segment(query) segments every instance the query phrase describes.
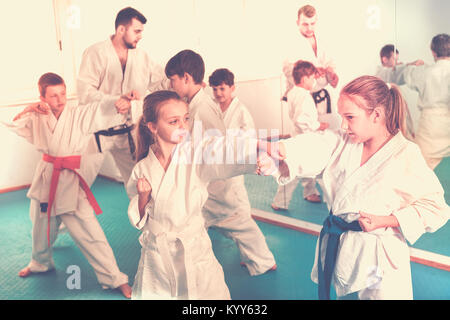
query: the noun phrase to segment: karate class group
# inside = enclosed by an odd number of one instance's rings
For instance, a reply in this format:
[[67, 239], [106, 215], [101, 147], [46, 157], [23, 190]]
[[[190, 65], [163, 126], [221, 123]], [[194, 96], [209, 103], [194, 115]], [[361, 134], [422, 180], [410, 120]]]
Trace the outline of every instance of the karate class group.
[[[213, 251], [207, 228], [213, 227], [236, 243], [242, 264], [251, 276], [277, 271], [277, 264], [263, 234], [251, 216], [251, 209], [243, 174], [271, 175], [279, 186], [272, 202], [273, 210], [286, 211], [300, 181], [305, 201], [326, 203], [330, 213], [324, 223], [317, 242], [315, 257], [301, 257], [315, 262], [310, 278], [318, 285], [318, 299], [330, 299], [330, 286], [334, 287], [338, 299], [413, 299], [409, 248], [423, 233], [435, 231], [445, 225], [450, 215], [443, 188], [433, 170], [450, 152], [449, 118], [450, 40], [448, 34], [438, 34], [429, 41], [435, 64], [427, 65], [420, 59], [402, 66], [397, 63], [398, 51], [392, 44], [383, 47], [380, 54], [382, 65], [376, 75], [361, 75], [343, 86], [337, 101], [332, 101], [327, 88], [335, 88], [340, 81], [333, 63], [323, 51], [315, 33], [317, 14], [314, 6], [306, 5], [299, 9], [297, 22], [299, 34], [295, 49], [281, 66], [287, 90], [280, 99], [287, 105], [294, 130], [289, 134], [259, 139], [251, 114], [235, 95], [234, 72], [225, 68], [217, 69], [206, 79], [203, 57], [191, 50], [182, 50], [172, 57], [164, 68], [153, 62], [145, 51], [138, 48], [147, 18], [130, 6], [119, 11], [115, 21], [115, 33], [109, 38], [84, 50], [77, 80], [78, 106], [66, 106], [66, 84], [58, 74], [47, 72], [38, 79], [40, 101], [27, 106], [7, 126], [35, 146], [44, 155], [38, 164], [28, 193], [32, 225], [32, 255], [29, 264], [18, 272], [22, 278], [55, 269], [52, 247], [63, 225], [94, 270], [98, 281], [103, 288], [119, 289], [127, 299], [231, 299], [222, 268]], [[129, 198], [128, 216], [131, 224], [140, 230], [141, 255], [132, 287], [127, 275], [120, 271], [114, 254], [95, 215], [102, 211], [90, 189], [102, 166], [105, 151], [109, 151], [119, 171]], [[418, 92], [421, 115], [418, 128], [414, 131], [406, 103], [399, 88], [403, 83]], [[327, 120], [333, 103], [343, 121], [340, 128], [331, 128]], [[377, 282], [369, 281], [369, 266], [377, 267]], [[212, 96], [204, 89], [208, 84], [212, 89]]]

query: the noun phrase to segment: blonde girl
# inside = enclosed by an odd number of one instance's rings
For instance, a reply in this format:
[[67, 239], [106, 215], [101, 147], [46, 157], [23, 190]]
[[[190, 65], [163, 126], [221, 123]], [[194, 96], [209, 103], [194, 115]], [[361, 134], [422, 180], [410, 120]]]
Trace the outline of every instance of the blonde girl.
[[[445, 201], [443, 189], [433, 171], [429, 169], [417, 145], [407, 139], [409, 135], [406, 128], [407, 107], [398, 87], [371, 76], [362, 76], [348, 83], [341, 91], [338, 103], [338, 111], [342, 118], [342, 134], [327, 133], [322, 135], [314, 133], [303, 134], [278, 143], [276, 152], [268, 151], [274, 157], [286, 158], [280, 166], [279, 183], [284, 183], [297, 176], [320, 174], [324, 182], [324, 195], [331, 214], [325, 221], [316, 249], [315, 261], [311, 276], [319, 285], [319, 299], [330, 299], [330, 285], [333, 284], [339, 298], [376, 299], [413, 299], [408, 241], [412, 245], [424, 232], [434, 232], [446, 223], [450, 215], [448, 206]], [[260, 171], [268, 165], [261, 158]]]
[[[132, 291], [132, 299], [230, 299], [229, 291], [224, 279], [224, 273], [213, 252], [210, 239], [205, 228], [201, 209], [208, 196], [207, 187], [210, 181], [217, 179], [224, 179], [237, 175], [254, 172], [256, 167], [255, 163], [235, 165], [215, 162], [211, 163], [210, 159], [200, 159], [206, 154], [216, 154], [225, 150], [224, 137], [204, 137], [196, 147], [192, 145], [188, 132], [189, 113], [187, 105], [176, 93], [169, 91], [158, 91], [147, 96], [144, 101], [142, 117], [139, 124], [137, 155], [138, 162], [135, 167], [128, 183], [128, 192], [138, 194], [131, 199], [128, 212], [131, 223], [142, 231], [139, 241], [142, 247], [140, 260]], [[256, 152], [256, 145], [248, 148], [250, 157]]]

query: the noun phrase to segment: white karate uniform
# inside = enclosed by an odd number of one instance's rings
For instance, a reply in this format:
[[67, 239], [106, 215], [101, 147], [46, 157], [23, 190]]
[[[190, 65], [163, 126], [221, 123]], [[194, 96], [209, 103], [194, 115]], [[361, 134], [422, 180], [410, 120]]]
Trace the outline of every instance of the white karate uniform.
[[405, 82], [403, 76], [403, 72], [406, 66], [406, 65], [402, 64], [400, 65], [395, 66], [395, 68], [391, 67], [386, 67], [381, 65], [377, 67], [375, 76], [376, 76], [383, 80], [384, 82], [397, 84], [399, 86], [405, 84]]
[[[128, 212], [130, 221], [134, 226], [143, 231], [139, 239], [142, 246], [141, 256], [132, 292], [132, 299], [231, 299], [224, 277], [223, 269], [214, 255], [201, 210], [208, 196], [207, 186], [210, 181], [217, 179], [224, 179], [237, 175], [253, 172], [256, 168], [255, 164], [218, 164], [209, 164], [204, 161], [197, 161], [205, 151], [225, 154], [224, 138], [212, 137], [204, 139], [194, 147], [189, 141], [176, 145], [171, 162], [165, 171], [151, 149], [148, 156], [137, 163], [132, 173], [127, 187], [130, 193], [136, 193], [137, 179], [145, 177], [152, 187], [151, 199], [145, 208], [145, 216], [140, 220], [138, 205], [138, 195], [134, 196], [130, 203]], [[256, 157], [256, 141], [251, 142], [246, 140], [247, 157]]]
[[[264, 273], [274, 266], [276, 262], [272, 253], [268, 247], [263, 234], [254, 220], [251, 215], [251, 207], [244, 181], [244, 176], [238, 176], [225, 180], [218, 180], [211, 183], [208, 188], [210, 195], [203, 208], [203, 214], [205, 218], [207, 227], [214, 226], [226, 236], [235, 242], [239, 249], [241, 262], [245, 264], [251, 276], [258, 275]], [[223, 118], [227, 131], [227, 136], [237, 136], [242, 135], [256, 138], [256, 133], [254, 123], [251, 115], [243, 103], [235, 96], [230, 105], [223, 114]], [[234, 151], [239, 153], [238, 148]]]
[[[77, 80], [77, 92], [79, 100], [82, 104], [99, 100], [103, 97], [114, 97], [117, 99], [121, 96], [135, 90], [139, 92], [141, 99], [145, 98], [147, 91], [153, 92], [157, 90], [170, 88], [170, 81], [166, 77], [162, 68], [151, 60], [146, 52], [138, 48], [128, 50], [128, 56], [124, 72], [119, 59], [110, 37], [106, 40], [95, 44], [86, 49], [83, 55]], [[130, 152], [127, 133], [110, 137], [100, 136], [101, 146], [103, 152], [107, 150], [110, 151], [119, 170], [125, 184], [125, 186], [135, 162], [132, 158]], [[137, 122], [139, 117], [142, 113], [142, 101], [132, 101], [132, 109], [128, 116], [127, 126]], [[112, 127], [112, 125], [108, 125], [105, 129]]]
[[[293, 124], [293, 129], [291, 133], [291, 137], [304, 133], [317, 131], [320, 126], [320, 122], [318, 120], [318, 114], [315, 103], [310, 92], [303, 88], [295, 85], [288, 93], [289, 116]], [[279, 185], [275, 196], [273, 200], [273, 205], [279, 208], [288, 209], [294, 192], [300, 182], [302, 183], [303, 189], [303, 199], [311, 195], [320, 195], [320, 194], [316, 187], [316, 179], [313, 177], [302, 178], [296, 177], [289, 183], [285, 185]]]
[[[335, 69], [335, 66], [332, 60], [326, 55], [325, 50], [316, 34], [317, 56], [315, 53], [308, 39], [297, 32], [295, 34], [290, 36], [289, 44], [287, 45], [286, 52], [288, 53], [282, 64], [282, 69], [286, 84], [285, 96], [295, 85], [292, 73], [295, 64], [298, 60], [302, 60], [310, 62], [317, 68], [325, 68], [330, 67]], [[325, 76], [316, 79], [317, 81], [315, 86], [312, 90], [312, 92], [316, 92], [328, 86], [328, 82]], [[330, 116], [326, 116], [326, 104], [325, 101], [317, 106], [318, 112], [324, 121], [330, 122]]]
[[[66, 106], [58, 119], [50, 112], [46, 115], [35, 113], [28, 113], [8, 126], [19, 135], [25, 138], [41, 152], [56, 157], [81, 155], [80, 169], [76, 169], [90, 187], [97, 174], [98, 163], [103, 159], [96, 153], [86, 153], [86, 149], [92, 138], [91, 132], [103, 129], [112, 123], [117, 125], [125, 122], [126, 118], [122, 115], [117, 113], [114, 104], [116, 100], [112, 98], [104, 98], [100, 101], [82, 106], [71, 107]], [[70, 170], [63, 169], [60, 174], [54, 202], [51, 211], [50, 234], [50, 245], [56, 240], [60, 223], [64, 223], [73, 239], [94, 269], [99, 283], [105, 288], [115, 288], [128, 282], [128, 277], [119, 270], [112, 250], [79, 182], [78, 176]], [[32, 272], [44, 272], [54, 268], [54, 263], [52, 257], [52, 246], [48, 247], [47, 238], [47, 213], [41, 213], [40, 203], [48, 203], [51, 180], [54, 165], [41, 159], [36, 168], [32, 183], [27, 195], [31, 199], [30, 214], [33, 222], [32, 247], [32, 258], [29, 266]]]
[[415, 139], [415, 142], [419, 145], [427, 163], [433, 169], [438, 165], [442, 158], [450, 156], [450, 60], [441, 59], [437, 60], [435, 64], [426, 66], [409, 66], [405, 68], [403, 76], [408, 87], [418, 92], [419, 94], [417, 106], [421, 112]]
[[[364, 144], [351, 142], [348, 137], [335, 134], [327, 130], [324, 134], [306, 133], [284, 141], [287, 157], [286, 161], [291, 177], [286, 179], [277, 178], [282, 183], [297, 175], [301, 176], [322, 173], [324, 185], [324, 195], [334, 215], [338, 215], [348, 222], [357, 220], [360, 211], [382, 216], [394, 214], [400, 224], [400, 228], [382, 228], [369, 232], [361, 232], [347, 231], [341, 235], [332, 282], [338, 297], [358, 292], [359, 298], [370, 299], [413, 299], [409, 250], [406, 240], [412, 244], [425, 232], [434, 232], [445, 224], [450, 216], [450, 210], [444, 199], [444, 191], [433, 171], [427, 167], [418, 147], [398, 133], [379, 150], [364, 164], [360, 166]], [[311, 276], [313, 281], [317, 283], [317, 260], [319, 243], [317, 243], [315, 261]], [[324, 258], [328, 236], [325, 235], [322, 245], [322, 258]]]

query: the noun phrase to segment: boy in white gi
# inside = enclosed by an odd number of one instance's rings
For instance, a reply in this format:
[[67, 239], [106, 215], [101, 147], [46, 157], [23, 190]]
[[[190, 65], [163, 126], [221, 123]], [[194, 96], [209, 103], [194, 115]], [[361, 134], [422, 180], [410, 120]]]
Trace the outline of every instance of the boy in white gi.
[[19, 272], [19, 276], [26, 277], [32, 273], [45, 272], [54, 268], [52, 256], [52, 246], [57, 237], [59, 225], [63, 222], [74, 240], [93, 268], [99, 282], [103, 288], [119, 288], [128, 299], [131, 295], [131, 289], [128, 283], [128, 277], [119, 270], [113, 252], [93, 211], [100, 215], [101, 210], [89, 188], [96, 176], [95, 166], [99, 159], [96, 154], [87, 154], [86, 149], [94, 131], [105, 128], [109, 123], [119, 124], [125, 122], [129, 106], [129, 97], [105, 97], [97, 102], [75, 107], [66, 107], [66, 88], [63, 78], [53, 73], [46, 73], [39, 78], [40, 102], [27, 107], [15, 117], [14, 122], [9, 125], [11, 129], [37, 147], [44, 156], [37, 166], [27, 197], [31, 198], [30, 213], [33, 222], [32, 243], [32, 259], [28, 266]]
[[423, 65], [424, 62], [421, 60], [417, 60], [413, 62], [407, 64], [403, 64], [398, 62], [399, 56], [399, 51], [391, 44], [386, 44], [380, 51], [380, 56], [381, 66], [378, 66], [375, 75], [387, 83], [394, 83], [398, 85], [402, 85], [405, 84], [403, 77], [403, 72], [406, 66], [411, 65]]
[[[288, 93], [289, 116], [293, 124], [293, 133], [287, 137], [294, 136], [298, 134], [320, 130], [322, 131], [328, 128], [328, 123], [324, 122], [319, 122], [317, 109], [310, 92], [314, 88], [316, 81], [317, 70], [311, 62], [300, 60], [295, 65], [293, 71], [293, 77], [295, 85]], [[310, 177], [306, 178], [296, 178], [288, 184], [283, 186], [279, 186], [271, 206], [275, 210], [287, 210], [289, 206], [294, 191], [301, 179], [303, 190], [303, 196], [305, 200], [312, 202], [321, 202], [320, 194], [316, 187], [316, 181], [315, 177]]]
[[403, 77], [408, 87], [418, 92], [419, 94], [417, 106], [421, 112], [418, 125], [415, 141], [419, 146], [430, 168], [434, 169], [441, 161], [443, 157], [450, 157], [450, 37], [447, 33], [434, 36], [431, 42], [431, 50], [435, 63], [431, 65], [416, 66], [412, 65], [404, 69]]
[[[142, 246], [141, 256], [132, 291], [132, 299], [206, 299], [211, 300], [230, 299], [230, 294], [224, 278], [223, 269], [215, 257], [202, 213], [202, 208], [208, 196], [207, 187], [210, 181], [254, 172], [256, 168], [256, 140], [248, 138], [242, 140], [245, 146], [239, 155], [235, 154], [231, 163], [225, 161], [226, 145], [225, 137], [206, 136], [197, 144], [193, 143], [188, 131], [189, 123], [188, 105], [173, 91], [158, 91], [147, 96], [144, 101], [143, 115], [139, 125], [137, 157], [138, 161], [133, 171], [128, 184], [131, 193], [138, 193], [131, 200], [128, 212], [131, 224], [143, 231], [139, 240]], [[219, 163], [207, 163], [207, 151], [224, 155]], [[239, 156], [244, 156], [244, 164], [236, 164]]]
[[[255, 239], [261, 239], [261, 232], [250, 215], [237, 214], [241, 205], [232, 188], [232, 182], [228, 180], [219, 180], [211, 183], [208, 187], [209, 196], [203, 208], [203, 212], [207, 228], [213, 226], [232, 236], [237, 244], [250, 275], [259, 275], [273, 268], [275, 264], [273, 256], [267, 248], [262, 250], [259, 245], [255, 248], [252, 244], [254, 242], [260, 245], [261, 241], [256, 242]], [[194, 139], [199, 135], [226, 135], [226, 130], [221, 109], [205, 91], [202, 86], [205, 69], [204, 61], [200, 55], [190, 50], [183, 50], [170, 59], [165, 68], [166, 75], [170, 79], [172, 87], [181, 97], [186, 99], [189, 104], [190, 122], [190, 132]]]
[[[148, 91], [152, 91], [169, 88], [170, 83], [165, 77], [162, 68], [153, 62], [144, 50], [137, 48], [137, 43], [142, 39], [145, 24], [147, 20], [140, 12], [132, 8], [128, 7], [118, 12], [115, 22], [115, 33], [105, 41], [97, 43], [86, 49], [83, 55], [77, 80], [77, 95], [81, 104], [98, 101], [105, 97], [119, 97], [132, 91], [133, 96], [138, 100], [142, 99]], [[133, 159], [135, 151], [135, 144], [133, 138], [133, 131], [134, 123], [137, 119], [132, 118], [140, 115], [143, 101], [135, 101], [136, 106], [132, 108], [128, 114], [126, 123], [115, 127], [111, 125], [96, 134], [97, 144], [100, 152], [109, 150], [119, 170], [125, 186], [135, 162]]]
[[[251, 275], [256, 275], [267, 270], [270, 266], [270, 270], [275, 270], [276, 266], [274, 257], [267, 245], [263, 234], [251, 216], [251, 208], [244, 182], [244, 176], [237, 176], [224, 181], [215, 182], [217, 186], [224, 184], [223, 192], [228, 194], [227, 199], [233, 198], [233, 201], [223, 202], [218, 199], [213, 200], [208, 200], [203, 208], [204, 214], [214, 221], [218, 217], [217, 213], [226, 213], [229, 217], [216, 224], [224, 235], [234, 240], [239, 248], [241, 259], [241, 265], [246, 266], [250, 265], [249, 270]], [[237, 136], [245, 135], [256, 138], [255, 126], [251, 115], [245, 106], [238, 98], [232, 96], [235, 89], [234, 78], [234, 74], [227, 69], [217, 69], [209, 76], [209, 84], [212, 88], [215, 99], [219, 104], [228, 136]], [[222, 224], [226, 228], [219, 228]], [[254, 271], [259, 269], [259, 273]]]
[[[325, 221], [317, 244], [315, 261], [311, 276], [314, 281], [319, 283], [319, 299], [330, 299], [330, 285], [333, 284], [339, 298], [379, 299], [413, 299], [410, 263], [410, 253], [407, 241], [412, 244], [425, 232], [434, 232], [444, 225], [450, 217], [450, 209], [445, 201], [443, 189], [434, 173], [426, 164], [417, 145], [408, 140], [406, 121], [407, 106], [396, 84], [388, 85], [378, 77], [362, 76], [352, 81], [342, 89], [338, 103], [339, 113], [342, 117], [342, 128], [346, 133], [335, 133], [327, 130], [324, 134], [307, 133], [276, 143], [276, 152], [268, 151], [273, 157], [277, 155], [284, 160], [280, 166], [281, 174], [277, 180], [282, 183], [298, 176], [321, 173], [324, 184], [324, 194], [331, 213]], [[265, 171], [267, 163], [260, 161], [261, 172]]]

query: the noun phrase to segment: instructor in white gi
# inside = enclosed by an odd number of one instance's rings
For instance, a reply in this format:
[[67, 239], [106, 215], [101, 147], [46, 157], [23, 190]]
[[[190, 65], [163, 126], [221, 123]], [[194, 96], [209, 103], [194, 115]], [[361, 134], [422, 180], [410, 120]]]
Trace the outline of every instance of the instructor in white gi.
[[[161, 67], [155, 64], [144, 50], [136, 48], [137, 44], [141, 39], [146, 19], [142, 14], [133, 8], [128, 7], [121, 10], [118, 14], [115, 21], [115, 33], [106, 40], [95, 44], [85, 50], [80, 67], [77, 82], [77, 91], [79, 100], [81, 104], [100, 100], [106, 96], [121, 98], [126, 93], [132, 92], [132, 97], [140, 99], [149, 91], [169, 88], [170, 84]], [[97, 142], [100, 152], [107, 150], [110, 151], [119, 170], [125, 185], [128, 180], [134, 165], [134, 141], [132, 135], [133, 123], [138, 119], [134, 119], [130, 110], [127, 122], [124, 126], [112, 127], [96, 134]], [[139, 101], [138, 110], [142, 110], [142, 101]]]

